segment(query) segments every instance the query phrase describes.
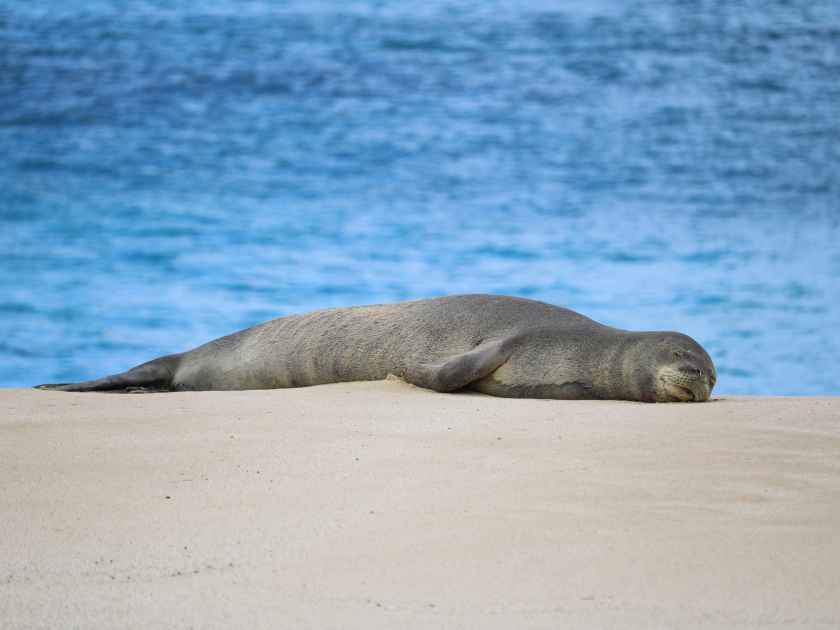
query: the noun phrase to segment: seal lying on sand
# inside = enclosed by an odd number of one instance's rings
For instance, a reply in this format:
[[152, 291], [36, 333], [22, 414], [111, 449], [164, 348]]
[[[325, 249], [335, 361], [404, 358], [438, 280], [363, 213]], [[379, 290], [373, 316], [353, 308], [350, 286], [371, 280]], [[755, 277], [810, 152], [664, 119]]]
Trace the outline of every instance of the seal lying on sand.
[[39, 388], [78, 392], [103, 391], [241, 390], [295, 387], [347, 381], [380, 380], [393, 373], [416, 385], [444, 393], [467, 388], [488, 394], [509, 397], [571, 399], [620, 399], [653, 402], [708, 400], [716, 379], [714, 364], [704, 349], [687, 335], [671, 332], [631, 332], [605, 326], [573, 311], [533, 300], [493, 295], [460, 295], [393, 304], [333, 309], [275, 319], [210, 342], [188, 352], [161, 357], [120, 374], [73, 384], [43, 385]]

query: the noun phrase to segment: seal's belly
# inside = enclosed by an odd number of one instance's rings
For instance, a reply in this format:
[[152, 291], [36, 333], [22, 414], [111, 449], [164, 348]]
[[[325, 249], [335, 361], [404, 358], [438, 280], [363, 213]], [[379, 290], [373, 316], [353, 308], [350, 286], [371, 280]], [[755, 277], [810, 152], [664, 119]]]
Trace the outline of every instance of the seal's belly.
[[507, 383], [491, 375], [471, 385], [470, 389], [493, 396], [516, 398], [536, 398], [573, 400], [586, 399], [598, 399], [603, 398], [590, 384], [583, 381], [570, 381], [562, 383]]
[[[575, 399], [598, 399], [603, 397], [584, 374], [578, 373], [571, 369], [558, 371], [557, 366], [537, 361], [518, 360], [514, 357], [489, 375], [471, 385], [471, 389], [487, 394], [504, 397], [526, 398]], [[558, 379], [558, 374], [564, 371], [569, 372]]]

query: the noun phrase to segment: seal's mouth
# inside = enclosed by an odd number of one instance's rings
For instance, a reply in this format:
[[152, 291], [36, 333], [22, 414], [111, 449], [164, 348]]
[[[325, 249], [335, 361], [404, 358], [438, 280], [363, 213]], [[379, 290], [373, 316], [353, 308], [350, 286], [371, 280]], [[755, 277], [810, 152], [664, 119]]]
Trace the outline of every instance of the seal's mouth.
[[681, 385], [665, 383], [668, 392], [676, 401], [683, 402], [695, 402], [697, 399], [695, 393], [687, 387]]
[[660, 389], [658, 399], [662, 402], [702, 402], [709, 399], [713, 385], [712, 378], [701, 370], [694, 368], [665, 368], [659, 373]]

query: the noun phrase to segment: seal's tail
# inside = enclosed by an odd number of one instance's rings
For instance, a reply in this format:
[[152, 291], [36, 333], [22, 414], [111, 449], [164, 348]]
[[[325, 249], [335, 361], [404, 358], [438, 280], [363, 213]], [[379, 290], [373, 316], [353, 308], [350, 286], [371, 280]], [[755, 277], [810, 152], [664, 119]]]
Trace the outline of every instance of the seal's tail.
[[105, 391], [135, 392], [173, 391], [173, 377], [180, 361], [181, 354], [175, 354], [162, 357], [137, 366], [125, 372], [93, 380], [74, 383], [46, 384], [36, 385], [36, 389], [76, 392]]

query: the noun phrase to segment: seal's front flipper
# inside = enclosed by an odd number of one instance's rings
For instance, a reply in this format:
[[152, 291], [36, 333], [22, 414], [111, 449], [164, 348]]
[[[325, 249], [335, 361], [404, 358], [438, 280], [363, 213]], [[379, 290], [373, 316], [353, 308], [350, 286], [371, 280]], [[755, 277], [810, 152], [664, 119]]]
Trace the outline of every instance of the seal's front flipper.
[[483, 342], [470, 351], [449, 357], [438, 363], [409, 366], [402, 375], [409, 383], [440, 392], [449, 392], [464, 388], [471, 383], [485, 377], [502, 365], [510, 356], [513, 344], [510, 338], [490, 340]]
[[37, 389], [76, 392], [105, 391], [136, 392], [171, 391], [173, 378], [180, 359], [180, 354], [165, 356], [143, 364], [122, 373], [84, 382], [60, 384], [45, 384], [36, 386]]

